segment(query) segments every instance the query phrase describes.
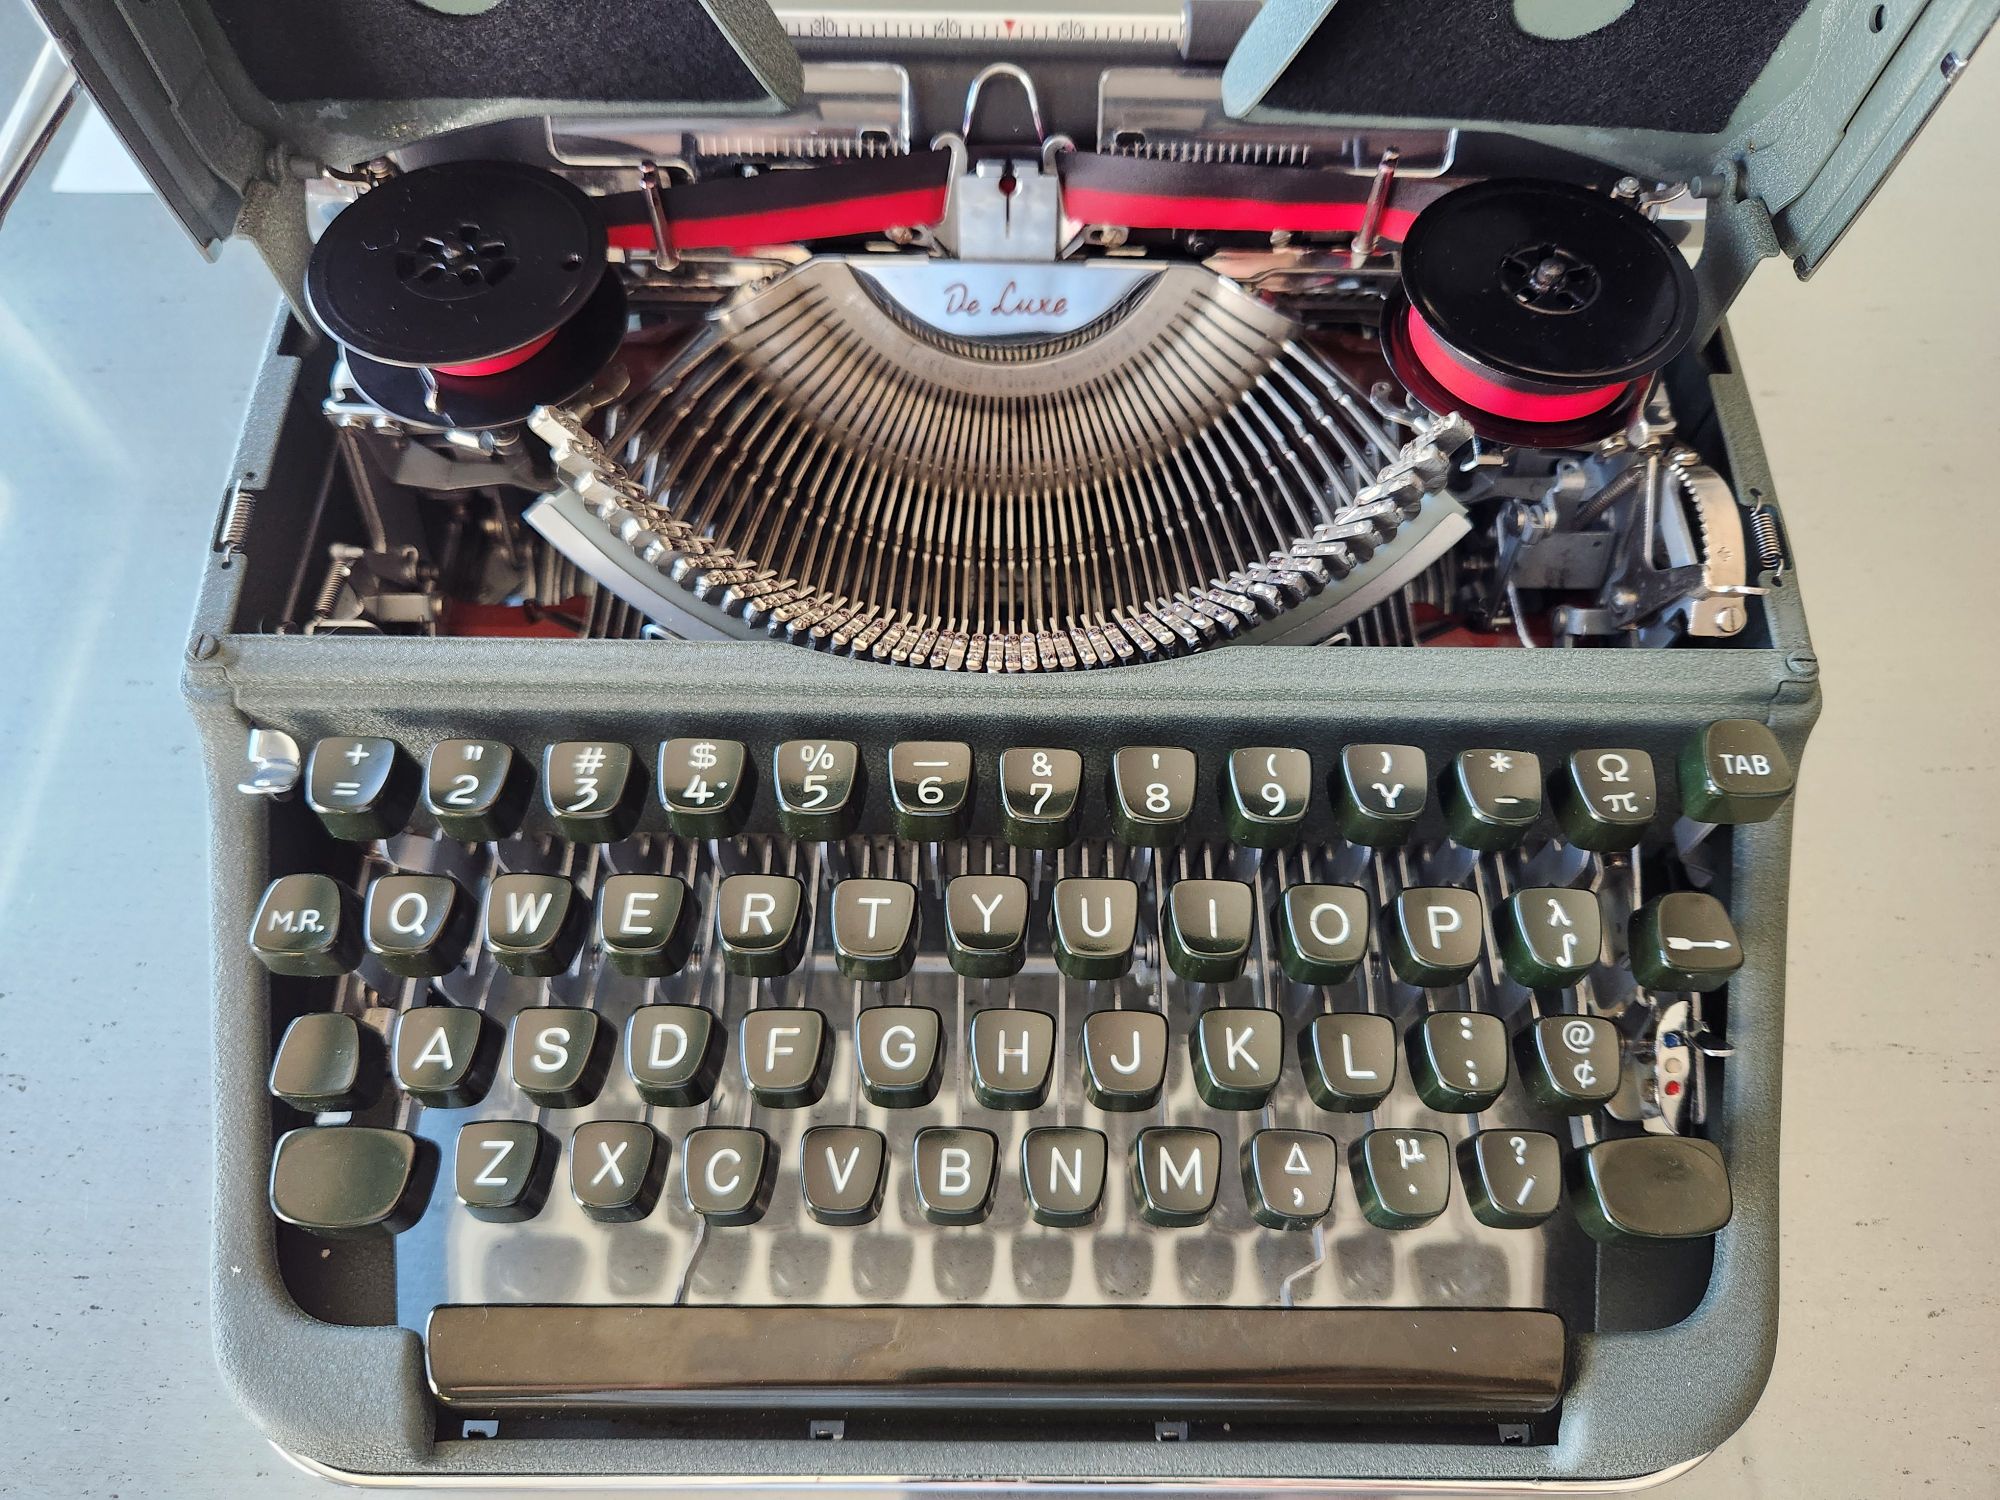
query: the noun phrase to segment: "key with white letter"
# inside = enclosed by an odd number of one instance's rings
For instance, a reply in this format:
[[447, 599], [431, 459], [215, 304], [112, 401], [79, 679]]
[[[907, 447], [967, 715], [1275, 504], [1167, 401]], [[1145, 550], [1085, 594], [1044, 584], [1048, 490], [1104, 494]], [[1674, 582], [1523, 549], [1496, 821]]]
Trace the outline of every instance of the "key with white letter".
[[1106, 1137], [1094, 1130], [1071, 1127], [1050, 1127], [1031, 1130], [1024, 1136], [1021, 1160], [1023, 1185], [1034, 1220], [1048, 1226], [1070, 1228], [1087, 1226], [1096, 1219], [1103, 1194], [1107, 1162]]
[[690, 1210], [717, 1225], [738, 1226], [757, 1222], [767, 1210], [775, 1177], [776, 1156], [765, 1133], [756, 1129], [702, 1128], [688, 1133], [682, 1155], [685, 1198]]
[[997, 1142], [989, 1131], [969, 1128], [930, 1127], [918, 1132], [914, 1145], [914, 1169], [918, 1199], [926, 1219], [942, 1225], [970, 1225], [982, 1222], [989, 1214], [993, 1199]]
[[1124, 879], [1070, 878], [1057, 881], [1052, 894], [1056, 964], [1063, 973], [1074, 979], [1115, 979], [1131, 968], [1138, 916], [1138, 886]]
[[1245, 1195], [1255, 1219], [1269, 1228], [1293, 1230], [1308, 1229], [1331, 1211], [1336, 1182], [1339, 1147], [1334, 1139], [1321, 1133], [1293, 1130], [1263, 1130], [1252, 1135], [1241, 1151]]
[[724, 1032], [711, 1013], [702, 1007], [683, 1005], [651, 1005], [635, 1008], [624, 1031], [625, 1064], [641, 1096], [650, 1104], [667, 1107], [686, 1107], [702, 1104], [710, 1098], [721, 1073], [726, 1047]]
[[600, 1091], [609, 1068], [610, 1037], [597, 1012], [563, 1007], [532, 1007], [518, 1012], [511, 1025], [511, 1074], [515, 1083], [532, 1102], [554, 1108], [575, 1108], [592, 1102]]
[[1349, 1147], [1349, 1164], [1357, 1199], [1367, 1220], [1379, 1228], [1396, 1230], [1418, 1227], [1438, 1217], [1448, 1205], [1450, 1189], [1450, 1147], [1445, 1135], [1429, 1129], [1383, 1129], [1365, 1133]]
[[665, 1174], [670, 1148], [649, 1125], [634, 1121], [596, 1120], [579, 1125], [572, 1135], [570, 1151], [570, 1187], [577, 1204], [592, 1218], [608, 1223], [627, 1222], [645, 1218], [656, 1204]]
[[1024, 941], [1029, 919], [1029, 891], [1025, 880], [1009, 875], [966, 875], [952, 878], [947, 884], [945, 900], [947, 953], [954, 972], [973, 978], [1007, 978], [1020, 971], [1025, 958]]
[[1475, 892], [1449, 887], [1413, 887], [1400, 892], [1384, 912], [1388, 952], [1396, 976], [1408, 984], [1433, 988], [1455, 985], [1464, 980], [1479, 961], [1482, 947], [1483, 913]]
[[936, 1095], [941, 1078], [943, 1057], [941, 1016], [934, 1010], [919, 1006], [893, 1005], [864, 1008], [855, 1020], [855, 1054], [862, 1090], [871, 1103], [888, 1108], [915, 1108], [929, 1103]]
[[556, 875], [509, 873], [494, 877], [487, 892], [484, 927], [486, 944], [499, 964], [515, 974], [548, 978], [565, 972], [576, 958], [585, 930], [585, 907], [570, 879]]
[[775, 977], [792, 972], [802, 959], [810, 919], [802, 883], [788, 876], [742, 874], [725, 877], [717, 889], [715, 920], [724, 963], [731, 973], [754, 977]]
[[1155, 1010], [1101, 1010], [1087, 1016], [1082, 1033], [1086, 1094], [1091, 1103], [1108, 1112], [1134, 1112], [1150, 1109], [1158, 1101], [1167, 1068], [1168, 1026], [1165, 1017]]
[[1430, 1108], [1444, 1112], [1471, 1113], [1491, 1107], [1503, 1090], [1510, 1070], [1506, 1027], [1495, 1014], [1475, 1011], [1446, 1011], [1426, 1015], [1407, 1035], [1412, 1080], [1421, 1098]]
[[601, 879], [597, 895], [594, 938], [614, 968], [633, 977], [660, 977], [677, 972], [688, 961], [697, 927], [686, 885], [676, 877], [646, 874], [616, 874]]
[[990, 1007], [977, 1012], [971, 1024], [970, 1046], [973, 1090], [980, 1103], [992, 1109], [1025, 1110], [1039, 1108], [1047, 1096], [1053, 1060], [1055, 1033], [1054, 1018], [1046, 1012], [1025, 1008]]
[[1223, 983], [1240, 976], [1249, 950], [1254, 914], [1254, 896], [1249, 885], [1235, 880], [1181, 880], [1171, 887], [1167, 909], [1166, 950], [1169, 964], [1180, 977], [1197, 982]]
[[1280, 1011], [1247, 1007], [1216, 1007], [1201, 1013], [1190, 1035], [1190, 1049], [1196, 1086], [1203, 1100], [1214, 1109], [1252, 1110], [1262, 1108], [1279, 1079], [1285, 1055], [1284, 1023]]
[[790, 1108], [811, 1106], [824, 1094], [831, 1067], [832, 1046], [822, 1013], [804, 1008], [754, 1009], [743, 1016], [739, 1030], [739, 1057], [745, 1081], [758, 1103], [773, 1107]]
[[475, 1218], [498, 1223], [518, 1222], [534, 1217], [544, 1204], [552, 1178], [554, 1148], [541, 1128], [530, 1121], [481, 1121], [461, 1128], [455, 1146], [455, 1181], [457, 1196]]
[[394, 874], [378, 878], [367, 889], [363, 927], [368, 948], [391, 972], [408, 977], [426, 978], [444, 975], [462, 962], [473, 928], [473, 904], [455, 880], [444, 875]]
[[891, 981], [902, 978], [910, 972], [918, 940], [918, 909], [916, 888], [904, 881], [853, 877], [835, 882], [832, 894], [832, 927], [836, 964], [842, 974], [850, 979]]
[[1179, 1127], [1154, 1127], [1139, 1132], [1134, 1143], [1134, 1179], [1139, 1211], [1147, 1221], [1163, 1227], [1186, 1227], [1200, 1223], [1214, 1206], [1220, 1172], [1220, 1139], [1213, 1131]]
[[1394, 847], [1406, 843], [1427, 802], [1429, 776], [1423, 750], [1407, 745], [1362, 744], [1344, 748], [1334, 778], [1335, 818], [1343, 834], [1352, 842], [1372, 847]]
[[1300, 1036], [1300, 1049], [1309, 1093], [1321, 1109], [1355, 1114], [1372, 1110], [1389, 1095], [1397, 1075], [1396, 1024], [1388, 1016], [1340, 1011], [1320, 1016]]
[[810, 1215], [822, 1224], [851, 1227], [872, 1221], [879, 1212], [883, 1191], [885, 1143], [878, 1131], [859, 1127], [819, 1127], [806, 1131], [802, 1139], [800, 1175], [803, 1201]]
[[1346, 980], [1367, 950], [1372, 904], [1366, 892], [1354, 887], [1304, 883], [1286, 888], [1273, 919], [1278, 932], [1280, 964], [1288, 977], [1300, 984], [1337, 985]]
[[1552, 1135], [1529, 1130], [1488, 1130], [1462, 1140], [1456, 1153], [1470, 1206], [1481, 1223], [1498, 1228], [1528, 1228], [1544, 1222], [1560, 1203], [1562, 1167], [1559, 1144]]
[[394, 1046], [394, 1065], [397, 1082], [406, 1093], [429, 1108], [460, 1108], [477, 1104], [489, 1091], [496, 1067], [500, 1041], [500, 1029], [481, 1012], [462, 1006], [426, 1005], [405, 1010], [397, 1021]]

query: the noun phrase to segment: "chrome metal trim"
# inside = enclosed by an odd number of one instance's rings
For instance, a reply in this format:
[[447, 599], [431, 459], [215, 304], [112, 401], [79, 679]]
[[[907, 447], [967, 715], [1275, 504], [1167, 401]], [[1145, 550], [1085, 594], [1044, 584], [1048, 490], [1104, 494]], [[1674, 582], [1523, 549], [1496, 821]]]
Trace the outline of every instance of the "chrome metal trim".
[[650, 1495], [662, 1492], [748, 1496], [812, 1495], [818, 1500], [849, 1496], [948, 1497], [953, 1500], [984, 1496], [1015, 1496], [1049, 1500], [1186, 1500], [1210, 1496], [1284, 1496], [1288, 1500], [1398, 1500], [1402, 1497], [1464, 1495], [1489, 1500], [1499, 1497], [1631, 1495], [1684, 1476], [1710, 1455], [1703, 1454], [1647, 1475], [1607, 1480], [1435, 1480], [1260, 1478], [1074, 1480], [1037, 1477], [1001, 1480], [933, 1479], [895, 1476], [541, 1475], [494, 1475], [366, 1474], [342, 1470], [293, 1453], [273, 1441], [272, 1448], [291, 1465], [310, 1475], [358, 1488], [391, 1488], [526, 1490], [544, 1488], [604, 1495]]

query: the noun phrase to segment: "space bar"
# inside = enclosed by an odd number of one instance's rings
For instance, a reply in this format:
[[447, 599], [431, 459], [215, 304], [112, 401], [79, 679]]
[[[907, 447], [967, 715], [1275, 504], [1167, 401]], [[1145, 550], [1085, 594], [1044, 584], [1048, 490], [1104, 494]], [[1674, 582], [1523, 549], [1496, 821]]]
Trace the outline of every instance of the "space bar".
[[1529, 1416], [1552, 1410], [1564, 1391], [1565, 1333], [1561, 1318], [1542, 1310], [1296, 1308], [918, 1307], [758, 1307], [469, 1305], [439, 1307], [430, 1316], [426, 1335], [429, 1382], [442, 1404], [468, 1413], [759, 1408], [793, 1400], [826, 1402], [847, 1410], [978, 1405], [1306, 1415], [1368, 1419]]

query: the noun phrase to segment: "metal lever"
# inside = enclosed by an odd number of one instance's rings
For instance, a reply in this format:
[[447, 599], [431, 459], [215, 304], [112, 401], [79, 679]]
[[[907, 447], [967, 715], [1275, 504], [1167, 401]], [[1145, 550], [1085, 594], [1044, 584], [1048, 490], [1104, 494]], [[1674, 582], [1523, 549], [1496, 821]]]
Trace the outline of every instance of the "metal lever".
[[77, 94], [77, 77], [55, 40], [47, 39], [0, 131], [0, 224], [4, 220], [28, 178], [61, 125]]

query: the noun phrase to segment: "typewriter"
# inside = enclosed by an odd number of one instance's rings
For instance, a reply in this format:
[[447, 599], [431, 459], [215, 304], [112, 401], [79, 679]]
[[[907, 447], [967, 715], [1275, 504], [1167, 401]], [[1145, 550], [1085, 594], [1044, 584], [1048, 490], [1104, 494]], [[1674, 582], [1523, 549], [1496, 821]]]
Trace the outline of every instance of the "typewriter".
[[313, 1471], [363, 1483], [667, 1489], [1245, 1488], [1376, 1494], [1629, 1488], [1686, 1470], [1748, 1416], [1776, 1343], [1780, 1071], [1790, 795], [1819, 696], [1798, 582], [1723, 311], [1762, 257], [1823, 258], [1993, 21], [1992, 2], [1449, 6], [1441, 0], [1101, 0], [1070, 8], [519, 0], [165, 0], [138, 8], [40, 0], [48, 25], [197, 239], [252, 238], [284, 295], [205, 564], [185, 670], [212, 796], [217, 1348], [236, 1393], [282, 1451]]

